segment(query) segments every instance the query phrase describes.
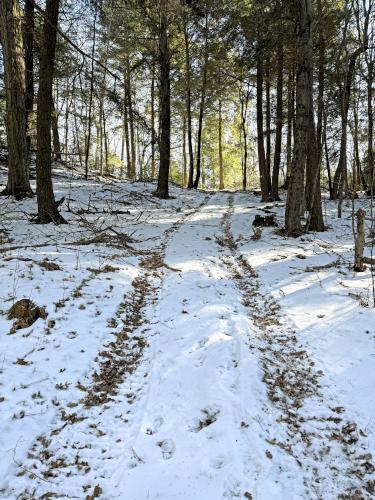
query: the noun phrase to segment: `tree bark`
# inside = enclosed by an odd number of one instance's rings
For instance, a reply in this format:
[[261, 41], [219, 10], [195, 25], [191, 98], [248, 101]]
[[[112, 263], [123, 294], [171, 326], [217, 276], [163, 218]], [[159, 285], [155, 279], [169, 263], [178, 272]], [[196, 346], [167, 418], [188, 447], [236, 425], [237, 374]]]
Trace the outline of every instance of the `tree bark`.
[[183, 124], [182, 133], [183, 137], [182, 144], [183, 167], [182, 178], [182, 183], [183, 187], [185, 187], [187, 182], [187, 165], [186, 144], [186, 117], [187, 116], [183, 115]]
[[203, 119], [205, 107], [206, 90], [207, 82], [208, 60], [208, 16], [206, 13], [205, 20], [205, 37], [204, 56], [204, 60], [202, 73], [202, 77], [201, 98], [199, 112], [198, 128], [197, 141], [197, 147], [196, 170], [196, 174], [193, 186], [196, 190], [198, 187], [201, 174], [201, 149], [202, 141]]
[[136, 152], [135, 145], [134, 122], [133, 104], [132, 97], [131, 72], [130, 62], [130, 58], [128, 55], [126, 58], [126, 81], [127, 101], [128, 115], [130, 134], [130, 154], [131, 160], [128, 171], [128, 177], [131, 179], [135, 179], [136, 167]]
[[155, 65], [154, 60], [152, 64], [151, 79], [151, 178], [155, 180], [156, 174], [155, 150], [156, 141], [155, 124]]
[[269, 201], [270, 195], [269, 190], [270, 180], [269, 173], [266, 166], [266, 161], [264, 145], [263, 115], [263, 52], [258, 46], [257, 55], [257, 87], [256, 104], [257, 126], [257, 136], [258, 156], [262, 201]]
[[37, 104], [37, 160], [36, 164], [37, 178], [38, 223], [45, 223], [53, 222], [57, 224], [65, 221], [58, 211], [53, 191], [51, 171], [51, 115], [53, 102], [52, 93], [56, 40], [56, 31], [58, 20], [60, 0], [47, 0], [43, 28], [42, 42], [40, 52], [39, 86]]
[[279, 200], [279, 196], [278, 192], [279, 186], [279, 177], [281, 154], [282, 133], [283, 121], [283, 49], [280, 44], [277, 54], [278, 61], [277, 72], [277, 92], [276, 115], [276, 131], [275, 144], [274, 161], [272, 175], [272, 185], [271, 196], [273, 200]]
[[96, 22], [97, 12], [95, 8], [95, 11], [93, 25], [93, 38], [91, 54], [92, 58], [91, 63], [90, 86], [89, 99], [88, 120], [87, 131], [86, 145], [85, 156], [85, 176], [86, 180], [88, 179], [89, 161], [90, 148], [91, 138], [91, 133], [92, 111], [93, 98], [94, 84], [94, 60], [96, 40]]
[[4, 75], [6, 106], [6, 126], [8, 150], [8, 180], [4, 193], [19, 199], [32, 194], [29, 182], [29, 178], [27, 165], [26, 116], [25, 98], [26, 94], [24, 50], [23, 46], [22, 21], [18, 0], [0, 0], [0, 31], [3, 50]]
[[309, 47], [311, 43], [311, 25], [312, 21], [311, 6], [311, 0], [298, 0], [297, 27], [297, 52], [296, 75], [296, 118], [294, 150], [289, 187], [288, 191], [285, 215], [285, 223], [287, 232], [290, 237], [302, 234], [301, 217], [301, 208], [303, 203], [304, 185], [304, 176], [307, 152], [308, 126], [309, 102], [309, 67], [312, 63], [309, 59], [310, 52]]
[[194, 155], [193, 150], [192, 127], [191, 97], [191, 73], [190, 52], [190, 48], [188, 28], [188, 20], [187, 15], [184, 19], [184, 31], [185, 53], [186, 86], [186, 100], [187, 122], [188, 146], [189, 157], [189, 161], [188, 188], [193, 188], [194, 180]]
[[268, 176], [269, 182], [268, 190], [271, 194], [271, 131], [271, 110], [270, 87], [270, 57], [268, 53], [266, 58], [265, 73], [265, 84], [266, 106], [266, 115], [265, 119], [266, 125], [266, 167], [268, 172]]
[[169, 37], [168, 0], [160, 0], [160, 22], [159, 45], [159, 56], [160, 86], [159, 97], [160, 103], [159, 107], [160, 133], [160, 152], [158, 182], [156, 195], [161, 198], [169, 198], [169, 185], [168, 187], [170, 164], [170, 129], [171, 125], [170, 92], [170, 58]]
[[34, 0], [25, 0], [24, 15], [24, 38], [25, 60], [25, 80], [26, 90], [25, 103], [26, 135], [27, 157], [27, 162], [29, 159], [31, 148], [31, 132], [30, 117], [33, 111], [34, 97], [34, 61], [33, 57], [34, 47]]
[[287, 129], [286, 152], [286, 173], [285, 188], [288, 188], [291, 169], [292, 157], [292, 140], [293, 134], [294, 112], [294, 70], [293, 72], [294, 63], [291, 63], [289, 68], [288, 75], [288, 98], [287, 121]]
[[367, 62], [368, 75], [367, 76], [367, 104], [368, 126], [368, 144], [367, 151], [368, 157], [369, 177], [369, 194], [373, 196], [375, 186], [374, 163], [374, 149], [373, 130], [374, 126], [373, 109], [373, 86], [374, 80], [375, 60], [373, 59]]
[[54, 104], [54, 101], [52, 99], [51, 121], [52, 134], [53, 150], [53, 156], [55, 161], [61, 161], [62, 157], [61, 152], [61, 146], [58, 127], [58, 117], [56, 108]]

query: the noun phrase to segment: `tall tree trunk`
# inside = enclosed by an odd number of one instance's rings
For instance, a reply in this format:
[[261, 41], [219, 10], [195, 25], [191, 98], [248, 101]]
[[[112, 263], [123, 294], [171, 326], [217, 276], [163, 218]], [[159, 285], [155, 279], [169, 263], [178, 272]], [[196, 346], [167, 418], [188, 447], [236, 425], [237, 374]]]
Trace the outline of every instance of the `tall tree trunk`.
[[159, 46], [159, 56], [160, 86], [159, 97], [160, 103], [159, 107], [160, 133], [160, 153], [159, 168], [158, 183], [156, 195], [161, 198], [169, 198], [169, 192], [168, 187], [170, 164], [170, 129], [171, 125], [170, 92], [170, 60], [169, 37], [168, 0], [160, 0], [160, 23]]
[[323, 139], [325, 151], [325, 155], [327, 172], [329, 188], [330, 198], [332, 198], [332, 192], [333, 188], [332, 183], [332, 179], [330, 163], [328, 146], [327, 137], [327, 119], [326, 114], [324, 111], [323, 120], [324, 124], [323, 133]]
[[47, 0], [46, 5], [42, 42], [40, 50], [39, 75], [39, 84], [37, 106], [37, 160], [36, 164], [37, 176], [37, 187], [38, 219], [39, 223], [50, 223], [48, 222], [60, 223], [65, 222], [58, 210], [53, 191], [51, 171], [51, 116], [53, 100], [52, 93], [56, 40], [56, 31], [58, 20], [60, 0]]
[[51, 120], [52, 135], [53, 149], [53, 156], [55, 161], [61, 161], [62, 158], [61, 153], [61, 146], [58, 127], [58, 116], [56, 108], [53, 100], [52, 99]]
[[134, 126], [134, 119], [133, 106], [131, 76], [130, 58], [128, 55], [126, 58], [126, 83], [128, 111], [129, 124], [130, 134], [130, 144], [131, 152], [130, 150], [131, 162], [129, 168], [128, 178], [135, 179], [136, 157], [135, 137]]
[[185, 53], [185, 60], [186, 82], [186, 101], [187, 123], [188, 144], [189, 160], [189, 168], [188, 181], [187, 188], [193, 188], [194, 180], [194, 154], [193, 149], [192, 126], [191, 97], [191, 74], [190, 51], [190, 46], [188, 28], [188, 18], [186, 13], [186, 17], [184, 19], [184, 31]]
[[288, 188], [291, 169], [292, 157], [292, 144], [294, 116], [294, 72], [293, 70], [294, 66], [294, 62], [292, 62], [289, 67], [288, 74], [288, 98], [287, 121], [287, 129], [286, 152], [286, 173], [285, 188]]
[[258, 46], [257, 55], [257, 87], [256, 104], [257, 126], [257, 136], [258, 156], [262, 201], [268, 201], [270, 196], [269, 190], [270, 180], [269, 173], [266, 166], [266, 161], [264, 145], [263, 115], [263, 52]]
[[25, 66], [22, 29], [22, 20], [18, 0], [0, 0], [0, 33], [3, 50], [4, 78], [5, 82], [6, 112], [6, 126], [8, 150], [8, 176], [7, 185], [4, 193], [15, 197], [19, 199], [32, 194], [30, 186], [27, 164], [26, 118], [25, 98], [26, 94], [25, 79]]
[[[310, 34], [307, 49], [307, 60], [308, 98], [307, 137], [306, 179], [306, 191], [305, 195], [306, 201], [306, 206], [309, 213], [306, 226], [306, 230], [321, 231], [325, 231], [321, 202], [320, 165], [320, 158], [319, 143], [317, 139], [314, 117], [313, 90], [313, 61], [312, 16], [312, 7], [310, 6], [309, 18], [311, 23], [310, 28]], [[319, 74], [321, 78], [319, 91], [322, 93], [322, 86], [324, 82], [324, 68], [323, 75]], [[319, 98], [323, 99], [322, 94]]]
[[219, 99], [218, 120], [218, 139], [219, 145], [218, 143], [219, 153], [219, 189], [224, 189], [224, 172], [223, 157], [222, 136], [222, 102], [220, 97]]
[[204, 60], [202, 73], [202, 77], [201, 98], [199, 112], [197, 143], [196, 173], [193, 187], [197, 190], [201, 174], [201, 148], [202, 142], [203, 120], [204, 113], [205, 107], [206, 89], [207, 83], [208, 59], [208, 16], [206, 12], [205, 21], [205, 37], [204, 56]]
[[309, 95], [309, 68], [313, 62], [310, 59], [311, 31], [312, 18], [311, 7], [311, 0], [298, 0], [297, 25], [297, 44], [296, 83], [296, 121], [294, 150], [289, 187], [288, 191], [285, 215], [285, 223], [287, 232], [289, 236], [294, 236], [302, 233], [301, 218], [301, 208], [303, 203], [304, 185], [304, 176], [307, 152], [308, 133]]
[[[325, 65], [326, 49], [325, 40], [323, 32], [323, 27], [322, 23], [317, 23], [318, 31], [318, 98], [317, 121], [317, 134], [318, 161], [321, 166], [323, 143], [322, 139], [323, 127], [324, 100], [325, 82]], [[317, 17], [321, 20], [323, 19], [322, 0], [317, 0]]]
[[151, 78], [152, 76], [151, 85], [151, 178], [155, 180], [156, 174], [155, 150], [156, 141], [155, 124], [155, 62], [153, 61], [152, 65]]
[[96, 40], [96, 24], [97, 10], [95, 9], [93, 24], [93, 38], [91, 54], [92, 57], [91, 62], [90, 87], [89, 98], [88, 121], [87, 130], [86, 146], [85, 155], [85, 178], [88, 179], [89, 162], [89, 158], [91, 142], [91, 134], [92, 112], [93, 97], [94, 85], [94, 60]]
[[34, 60], [33, 56], [34, 48], [34, 0], [25, 0], [24, 15], [24, 38], [25, 60], [25, 83], [26, 87], [25, 106], [26, 128], [27, 162], [29, 159], [31, 148], [31, 131], [30, 118], [33, 111], [34, 97]]
[[248, 149], [247, 134], [248, 136], [247, 129], [247, 116], [248, 106], [250, 95], [249, 88], [246, 89], [246, 94], [242, 94], [242, 90], [240, 90], [241, 114], [241, 134], [243, 137], [243, 143], [244, 147], [243, 152], [243, 156], [241, 161], [242, 167], [242, 189], [245, 191], [247, 187], [247, 167]]
[[265, 68], [265, 83], [266, 105], [266, 163], [266, 167], [268, 172], [268, 176], [269, 182], [268, 191], [271, 192], [271, 110], [270, 87], [270, 57], [267, 53]]
[[182, 183], [183, 187], [185, 187], [187, 182], [187, 165], [186, 144], [186, 117], [187, 116], [183, 115], [183, 126], [182, 133], [183, 137], [182, 144], [183, 167]]
[[278, 200], [279, 196], [278, 192], [279, 186], [279, 175], [281, 155], [282, 132], [283, 122], [283, 49], [280, 44], [277, 54], [278, 61], [277, 72], [277, 92], [276, 115], [276, 131], [275, 144], [274, 161], [272, 175], [272, 185], [271, 196], [273, 200]]
[[[370, 188], [369, 193], [372, 197], [374, 192], [375, 186], [375, 177], [374, 172], [375, 168], [374, 159], [374, 149], [373, 130], [374, 126], [373, 107], [373, 89], [375, 66], [375, 59], [371, 59], [371, 60], [367, 62], [368, 75], [367, 76], [367, 104], [368, 126], [368, 146], [367, 150], [368, 156], [369, 176], [369, 184]], [[372, 54], [374, 53], [374, 49], [372, 49]]]

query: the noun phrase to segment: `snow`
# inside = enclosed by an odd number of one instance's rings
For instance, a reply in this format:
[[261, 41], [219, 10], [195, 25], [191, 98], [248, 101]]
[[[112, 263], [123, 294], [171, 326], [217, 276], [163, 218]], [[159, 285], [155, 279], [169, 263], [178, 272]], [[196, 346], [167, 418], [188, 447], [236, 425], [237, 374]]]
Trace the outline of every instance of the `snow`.
[[[283, 202], [263, 205], [253, 193], [203, 193], [171, 187], [172, 200], [153, 198], [154, 184], [82, 179], [59, 170], [54, 179], [56, 198], [66, 197], [63, 207], [68, 226], [34, 225], [29, 219], [36, 210], [35, 199], [16, 202], [1, 197], [0, 324], [0, 497], [5, 499], [30, 498], [93, 498], [139, 500], [298, 499], [341, 498], [372, 498], [375, 477], [371, 454], [375, 452], [375, 310], [371, 306], [371, 272], [354, 273], [350, 267], [353, 256], [351, 205], [345, 206], [342, 220], [337, 219], [334, 204], [325, 201], [328, 232], [289, 239], [269, 228], [263, 228], [260, 240], [251, 239], [253, 216], [272, 210], [282, 227]], [[46, 308], [49, 317], [10, 334], [12, 323], [6, 316], [11, 304], [25, 297]], [[59, 270], [47, 270], [39, 264], [47, 260], [58, 264]], [[365, 199], [355, 203], [369, 210]]]

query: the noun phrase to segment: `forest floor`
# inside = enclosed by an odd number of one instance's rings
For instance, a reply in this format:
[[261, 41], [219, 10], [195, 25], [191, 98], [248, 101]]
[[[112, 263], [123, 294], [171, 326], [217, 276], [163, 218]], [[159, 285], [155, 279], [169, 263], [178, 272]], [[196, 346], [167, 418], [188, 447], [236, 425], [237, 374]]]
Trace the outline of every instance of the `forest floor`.
[[[344, 203], [343, 219], [336, 219], [336, 206], [327, 201], [324, 207], [329, 231], [288, 240], [276, 227], [266, 227], [253, 236], [254, 215], [276, 214], [280, 229], [283, 224], [283, 202], [264, 204], [253, 193], [203, 193], [172, 187], [170, 201], [153, 197], [154, 183], [84, 180], [60, 170], [54, 177], [56, 199], [65, 196], [62, 212], [70, 224], [58, 226], [33, 224], [36, 199], [17, 202], [0, 197], [0, 499], [98, 498], [131, 500], [308, 499], [351, 499], [374, 498], [375, 490], [375, 321], [370, 271], [352, 272], [353, 244], [350, 203]], [[8, 319], [10, 307], [20, 299], [30, 299], [44, 311], [29, 327]], [[365, 200], [355, 203], [369, 209]], [[4, 171], [0, 172], [0, 183], [5, 181]]]

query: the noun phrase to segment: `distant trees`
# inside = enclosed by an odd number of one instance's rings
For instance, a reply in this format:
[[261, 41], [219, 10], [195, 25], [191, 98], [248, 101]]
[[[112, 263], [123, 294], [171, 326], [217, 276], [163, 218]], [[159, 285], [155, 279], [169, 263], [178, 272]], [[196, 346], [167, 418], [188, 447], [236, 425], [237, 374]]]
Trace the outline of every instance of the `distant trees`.
[[[111, 1], [91, 2], [80, 0], [66, 6], [66, 16], [77, 20], [63, 32], [49, 20], [48, 42], [45, 34], [47, 14], [56, 4], [46, 0], [45, 9], [32, 0], [5, 0], [0, 3], [0, 27], [5, 72], [6, 126], [9, 155], [9, 176], [5, 193], [19, 197], [31, 194], [28, 177], [27, 152], [37, 149], [37, 182], [47, 188], [38, 187], [39, 219], [58, 221], [50, 178], [52, 148], [55, 160], [75, 163], [84, 169], [87, 179], [92, 173], [126, 176], [129, 180], [157, 178], [156, 196], [167, 197], [170, 179], [191, 188], [260, 188], [262, 201], [278, 200], [283, 194], [278, 187], [288, 188], [285, 224], [288, 234], [324, 230], [320, 187], [329, 189], [331, 198], [340, 200], [357, 189], [374, 188], [373, 90], [374, 78], [374, 0], [344, 0], [340, 2], [325, 0], [239, 0], [230, 4], [219, 0], [124, 0], [125, 8], [117, 9]], [[34, 63], [39, 56], [39, 78], [35, 78]], [[38, 88], [38, 101], [34, 102], [34, 79]], [[35, 107], [37, 116], [37, 135], [35, 131]], [[56, 42], [56, 59], [51, 52]]]

